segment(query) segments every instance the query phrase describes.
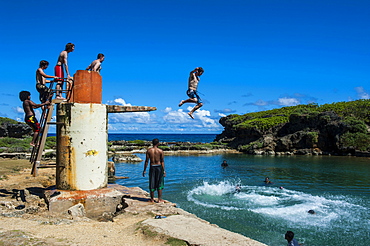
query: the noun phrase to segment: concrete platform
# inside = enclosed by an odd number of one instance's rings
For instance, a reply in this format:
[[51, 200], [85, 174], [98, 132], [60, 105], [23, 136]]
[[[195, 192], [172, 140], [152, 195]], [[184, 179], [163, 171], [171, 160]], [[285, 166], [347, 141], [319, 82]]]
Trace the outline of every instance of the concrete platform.
[[[71, 213], [71, 208], [76, 205], [83, 204], [83, 215], [91, 219], [98, 219], [106, 215], [110, 216], [114, 214], [120, 207], [124, 206], [124, 202], [122, 199], [124, 195], [123, 193], [113, 188], [103, 188], [99, 189], [84, 191], [74, 191], [60, 190], [54, 189], [45, 191], [44, 195], [50, 212], [65, 214]], [[80, 211], [82, 206], [79, 206]]]
[[180, 215], [174, 215], [161, 219], [147, 219], [141, 223], [150, 227], [153, 231], [186, 241], [190, 245], [195, 245], [210, 246], [221, 245], [225, 246], [228, 245], [232, 246], [236, 245], [253, 246], [265, 246], [267, 245], [244, 236], [221, 228], [215, 225], [210, 224], [197, 218]]

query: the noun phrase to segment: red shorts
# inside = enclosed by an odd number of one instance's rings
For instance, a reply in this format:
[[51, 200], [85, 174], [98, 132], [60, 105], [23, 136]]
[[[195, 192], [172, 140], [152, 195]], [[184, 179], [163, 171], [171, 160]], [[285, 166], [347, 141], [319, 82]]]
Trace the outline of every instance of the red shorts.
[[61, 65], [56, 65], [54, 69], [55, 73], [55, 77], [56, 76], [60, 78], [63, 78], [59, 80], [56, 81], [60, 82], [58, 81], [63, 81], [64, 75], [63, 66]]

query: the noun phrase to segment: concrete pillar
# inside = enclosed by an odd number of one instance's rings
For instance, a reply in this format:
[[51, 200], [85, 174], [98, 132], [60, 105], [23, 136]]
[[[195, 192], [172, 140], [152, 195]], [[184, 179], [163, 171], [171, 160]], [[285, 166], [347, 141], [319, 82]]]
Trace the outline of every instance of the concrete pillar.
[[107, 141], [108, 137], [107, 130], [107, 110], [106, 105], [101, 104], [102, 93], [101, 81], [101, 77], [98, 73], [79, 70], [74, 76], [74, 83], [72, 96], [70, 101], [66, 103], [59, 103], [57, 110], [57, 162], [56, 181], [57, 189], [66, 190], [91, 190], [106, 187], [108, 182], [107, 167]]

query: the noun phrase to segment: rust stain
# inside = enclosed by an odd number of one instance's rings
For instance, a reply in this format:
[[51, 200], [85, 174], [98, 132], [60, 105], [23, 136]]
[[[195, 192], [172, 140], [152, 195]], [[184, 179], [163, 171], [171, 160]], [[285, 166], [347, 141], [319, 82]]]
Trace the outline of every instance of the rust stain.
[[[63, 194], [55, 198], [57, 199], [60, 200], [75, 200], [85, 202], [87, 198], [96, 197], [101, 197], [115, 190], [111, 188], [100, 188], [102, 189], [86, 190], [72, 190], [74, 191], [69, 190], [65, 190], [57, 189]], [[77, 201], [76, 205], [78, 203]]]
[[74, 76], [74, 87], [72, 92], [71, 101], [78, 103], [96, 103], [101, 104], [102, 100], [102, 77], [96, 72], [91, 72], [83, 70], [78, 70]]
[[68, 136], [60, 134], [58, 138], [58, 149], [57, 172], [57, 188], [60, 189], [72, 189], [70, 190], [76, 189], [76, 173], [75, 154], [75, 150], [71, 146], [71, 138]]

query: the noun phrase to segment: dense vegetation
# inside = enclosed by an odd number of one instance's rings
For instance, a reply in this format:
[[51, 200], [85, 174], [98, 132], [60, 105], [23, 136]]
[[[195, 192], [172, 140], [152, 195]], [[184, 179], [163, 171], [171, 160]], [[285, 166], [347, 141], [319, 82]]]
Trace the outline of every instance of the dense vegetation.
[[[4, 138], [0, 138], [0, 153], [4, 153], [4, 152], [8, 153], [23, 152], [28, 152], [32, 150], [32, 146], [30, 146], [30, 143], [32, 139], [32, 137], [21, 138], [17, 138], [3, 137]], [[45, 144], [45, 149], [55, 149], [56, 147], [56, 137], [47, 137]]]
[[17, 124], [18, 122], [18, 121], [8, 118], [4, 117], [0, 117], [0, 125], [7, 123], [12, 124]]
[[[229, 145], [246, 152], [257, 149], [268, 149], [275, 150], [276, 146], [279, 146], [279, 141], [285, 137], [284, 141], [287, 141], [288, 135], [292, 138], [298, 138], [297, 134], [299, 133], [301, 142], [300, 144], [301, 148], [314, 148], [319, 145], [337, 150], [352, 149], [364, 151], [370, 150], [370, 100], [359, 100], [355, 101], [331, 103], [322, 105], [314, 104], [300, 105], [239, 115], [234, 114], [220, 119], [220, 122], [225, 128], [224, 132], [217, 137], [218, 140], [232, 139]], [[275, 144], [268, 145], [264, 139], [268, 134], [273, 135]], [[295, 149], [299, 148], [298, 144], [292, 143], [285, 144]], [[322, 142], [331, 140], [334, 139], [332, 144], [336, 147], [327, 147], [331, 144]]]
[[237, 128], [257, 128], [263, 130], [265, 130], [277, 125], [289, 122], [290, 115], [294, 114], [311, 116], [319, 113], [331, 111], [336, 113], [337, 115], [346, 119], [350, 117], [361, 120], [364, 124], [370, 125], [370, 100], [356, 100], [358, 101], [344, 102], [340, 102], [329, 104], [325, 104], [320, 106], [317, 104], [300, 105], [288, 107], [282, 107], [282, 108], [239, 115], [234, 114], [227, 120]]

